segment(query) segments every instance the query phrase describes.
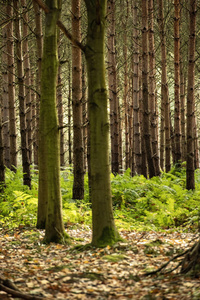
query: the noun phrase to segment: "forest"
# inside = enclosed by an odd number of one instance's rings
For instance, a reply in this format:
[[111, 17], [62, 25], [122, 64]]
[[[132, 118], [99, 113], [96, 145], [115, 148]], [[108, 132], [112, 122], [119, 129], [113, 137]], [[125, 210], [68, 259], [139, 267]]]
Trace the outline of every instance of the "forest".
[[4, 0], [0, 0], [0, 57], [1, 61], [0, 86], [0, 299], [193, 299], [200, 300], [200, 168], [199, 155], [200, 101], [199, 78], [200, 58], [199, 51], [200, 13], [198, 0]]

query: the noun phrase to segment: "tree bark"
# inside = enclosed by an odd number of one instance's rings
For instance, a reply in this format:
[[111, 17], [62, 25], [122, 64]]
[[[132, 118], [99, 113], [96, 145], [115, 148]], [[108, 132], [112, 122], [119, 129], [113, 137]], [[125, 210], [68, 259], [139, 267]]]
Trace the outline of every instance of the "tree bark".
[[117, 83], [117, 72], [116, 63], [115, 34], [116, 36], [115, 27], [115, 0], [108, 0], [108, 20], [109, 24], [108, 29], [108, 79], [109, 85], [110, 119], [110, 124], [111, 146], [111, 169], [113, 174], [119, 174], [119, 117], [118, 106]]
[[140, 122], [139, 101], [139, 94], [140, 90], [139, 81], [139, 32], [138, 25], [139, 27], [138, 14], [138, 1], [136, 0], [134, 1], [133, 10], [133, 52], [134, 50], [133, 57], [133, 85], [132, 89], [133, 105], [133, 127], [134, 136], [133, 140], [134, 140], [133, 144], [134, 146], [133, 150], [135, 163], [135, 171], [138, 175], [142, 173], [141, 166], [141, 133]]
[[[72, 45], [72, 100], [73, 122], [73, 172], [74, 176], [73, 187], [73, 199], [84, 199], [84, 160], [83, 153], [84, 155], [83, 146], [82, 108], [82, 72], [81, 67], [82, 69], [81, 49], [74, 45]], [[73, 37], [80, 42], [81, 38], [80, 19], [80, 0], [72, 0], [71, 5], [72, 3], [72, 33]]]
[[164, 146], [165, 148], [165, 171], [169, 173], [171, 166], [171, 161], [170, 157], [171, 153], [171, 149], [170, 126], [170, 107], [169, 98], [167, 72], [167, 65], [166, 42], [165, 30], [164, 21], [164, 17], [163, 0], [158, 0], [158, 21], [160, 33], [161, 45], [161, 65], [162, 69], [161, 82], [161, 131], [161, 138], [160, 143], [163, 150], [160, 155], [161, 165], [162, 170], [164, 170]]
[[174, 0], [174, 8], [175, 12], [174, 17], [174, 76], [175, 80], [174, 95], [175, 100], [174, 117], [175, 142], [175, 164], [180, 167], [181, 157], [181, 127], [180, 106], [180, 0]]
[[16, 131], [16, 118], [15, 97], [15, 74], [14, 53], [13, 22], [13, 1], [9, 1], [11, 2], [7, 5], [7, 15], [10, 19], [10, 22], [8, 27], [7, 28], [7, 39], [8, 37], [7, 46], [7, 52], [10, 54], [7, 56], [8, 70], [8, 90], [9, 112], [9, 116], [10, 128], [9, 132], [10, 136], [10, 160], [11, 170], [16, 171], [17, 163], [17, 147], [16, 136], [17, 138]]
[[58, 67], [57, 38], [57, 28], [56, 24], [61, 10], [61, 4], [59, 0], [47, 0], [46, 3], [50, 10], [46, 15], [44, 45], [42, 61], [41, 92], [40, 112], [39, 131], [39, 181], [38, 204], [38, 218], [37, 227], [42, 229], [45, 225], [45, 242], [59, 242], [63, 241], [65, 235], [62, 217], [62, 201], [60, 187], [60, 145], [56, 104], [56, 92]]
[[27, 144], [26, 117], [25, 119], [25, 100], [24, 79], [23, 57], [22, 54], [22, 43], [21, 30], [20, 17], [18, 13], [19, 9], [17, 1], [14, 1], [14, 7], [15, 27], [16, 43], [16, 47], [17, 69], [17, 73], [19, 89], [18, 95], [19, 101], [19, 109], [20, 123], [21, 145], [22, 158], [23, 172], [23, 179], [24, 185], [31, 187], [31, 183], [30, 166], [29, 156]]
[[103, 246], [114, 243], [119, 239], [119, 235], [115, 227], [113, 215], [110, 176], [109, 151], [109, 127], [107, 107], [107, 94], [105, 78], [105, 51], [104, 47], [105, 43], [105, 21], [107, 4], [107, 0], [85, 0], [88, 16], [88, 24], [87, 41], [85, 51], [87, 65], [88, 77], [89, 118], [90, 126], [90, 158], [91, 180], [92, 219], [93, 229], [92, 244], [95, 246]]
[[150, 128], [152, 139], [152, 148], [155, 171], [155, 175], [158, 176], [160, 175], [160, 168], [158, 150], [158, 117], [157, 113], [156, 92], [156, 82], [155, 78], [156, 74], [155, 59], [155, 51], [154, 30], [154, 13], [153, 0], [149, 0], [148, 3], [149, 28], [149, 90], [150, 114]]
[[188, 72], [188, 77], [187, 100], [187, 156], [186, 163], [187, 161], [186, 174], [186, 189], [195, 189], [194, 164], [194, 117], [195, 85], [195, 52], [196, 30], [196, 0], [190, 0], [190, 32], [189, 39]]
[[148, 58], [149, 60], [148, 53], [149, 50], [148, 43], [148, 1], [144, 0], [142, 0], [142, 80], [143, 102], [143, 138], [145, 142], [145, 145], [148, 165], [149, 177], [151, 178], [156, 175], [155, 172], [155, 168], [153, 159], [152, 154], [152, 146], [151, 142], [150, 125], [150, 120], [149, 99], [149, 90], [148, 81], [149, 67]]

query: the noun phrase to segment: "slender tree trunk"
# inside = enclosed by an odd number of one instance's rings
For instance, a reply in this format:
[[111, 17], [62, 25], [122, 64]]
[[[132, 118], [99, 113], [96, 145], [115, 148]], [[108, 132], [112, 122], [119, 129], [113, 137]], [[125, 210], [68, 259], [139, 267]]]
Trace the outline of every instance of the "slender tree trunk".
[[58, 78], [57, 95], [57, 100], [58, 118], [60, 130], [60, 166], [63, 167], [65, 166], [65, 159], [64, 154], [65, 156], [64, 143], [64, 136], [63, 119], [63, 114], [64, 116], [63, 107], [62, 90], [62, 85], [61, 70], [61, 66], [59, 63], [58, 72]]
[[85, 0], [88, 16], [88, 27], [87, 42], [85, 50], [88, 74], [89, 119], [90, 125], [90, 142], [91, 186], [92, 214], [93, 231], [92, 244], [96, 246], [103, 246], [114, 243], [119, 239], [119, 235], [115, 227], [113, 215], [110, 176], [109, 151], [109, 127], [107, 107], [107, 94], [105, 78], [105, 51], [104, 47], [105, 43], [105, 21], [107, 4], [107, 0]]
[[70, 167], [72, 164], [72, 146], [71, 129], [71, 76], [70, 67], [69, 67], [68, 84], [69, 93], [68, 96], [68, 147], [69, 159], [68, 159]]
[[182, 161], [186, 161], [186, 135], [185, 131], [186, 127], [185, 108], [185, 83], [186, 81], [184, 72], [183, 67], [183, 62], [181, 62], [180, 67], [180, 93], [181, 111], [181, 124], [182, 142]]
[[142, 80], [143, 102], [143, 138], [145, 142], [146, 153], [147, 157], [149, 176], [151, 178], [156, 175], [155, 173], [154, 160], [153, 162], [152, 151], [151, 137], [150, 130], [150, 120], [149, 101], [149, 97], [148, 76], [149, 69], [148, 56], [148, 50], [149, 52], [148, 43], [148, 4], [146, 0], [142, 0], [142, 59]]
[[133, 52], [134, 50], [133, 57], [133, 95], [132, 93], [133, 100], [133, 122], [134, 130], [133, 128], [134, 136], [134, 148], [133, 150], [135, 162], [135, 171], [138, 175], [142, 173], [141, 166], [141, 138], [139, 110], [139, 94], [140, 90], [139, 81], [139, 31], [138, 27], [139, 23], [138, 18], [138, 1], [136, 0], [134, 1], [133, 10]]
[[155, 171], [155, 175], [158, 176], [160, 175], [160, 168], [158, 150], [158, 118], [157, 113], [156, 92], [156, 83], [155, 78], [156, 74], [155, 57], [155, 52], [154, 31], [154, 13], [153, 0], [149, 0], [148, 3], [149, 13], [148, 11], [149, 21], [149, 94], [150, 110], [151, 112], [150, 117], [150, 121], [152, 141], [152, 146], [153, 156]]
[[10, 131], [9, 129], [10, 139], [10, 160], [11, 170], [15, 171], [17, 166], [17, 147], [16, 136], [17, 138], [16, 131], [16, 121], [15, 100], [15, 80], [14, 51], [14, 43], [13, 22], [13, 1], [9, 1], [11, 2], [7, 5], [7, 15], [10, 20], [9, 26], [7, 26], [7, 39], [8, 37], [7, 46], [7, 53], [10, 53], [7, 57], [8, 71], [8, 90], [9, 112], [9, 119], [10, 125], [9, 123]]
[[[5, 182], [5, 172], [4, 157], [4, 153], [3, 140], [2, 127], [2, 123], [1, 106], [0, 108], [0, 193], [3, 189], [3, 188], [2, 184], [3, 186]], [[2, 103], [2, 98], [1, 101]]]
[[115, 30], [115, 0], [108, 0], [108, 19], [109, 23], [108, 42], [108, 70], [109, 88], [110, 110], [110, 121], [111, 143], [111, 165], [113, 174], [119, 174], [119, 119], [118, 106], [117, 83], [117, 76], [116, 61], [115, 38], [116, 33]]
[[195, 86], [195, 52], [196, 30], [196, 4], [197, 6], [196, 0], [190, 0], [190, 30], [189, 39], [188, 72], [188, 78], [187, 101], [187, 156], [186, 179], [186, 189], [195, 189], [194, 164], [194, 116]]
[[162, 151], [160, 156], [161, 166], [162, 170], [164, 170], [164, 143], [165, 145], [165, 171], [169, 173], [171, 166], [170, 157], [171, 153], [171, 149], [170, 128], [170, 109], [169, 96], [167, 78], [167, 64], [166, 43], [165, 30], [164, 21], [164, 17], [163, 0], [158, 0], [158, 22], [160, 31], [161, 47], [161, 64], [162, 68], [161, 83], [161, 133], [160, 146]]
[[175, 95], [174, 93], [175, 101], [174, 120], [175, 140], [175, 162], [178, 166], [180, 165], [181, 157], [181, 127], [180, 106], [180, 31], [180, 0], [174, 0], [174, 7], [175, 11], [174, 20], [174, 71], [175, 85], [174, 89]]
[[86, 78], [85, 63], [83, 63], [82, 66], [82, 104], [83, 122], [83, 139], [84, 157], [84, 171], [86, 174], [87, 166], [87, 142], [88, 136], [87, 138], [88, 121], [88, 117], [87, 110], [88, 112], [87, 105], [87, 95]]
[[26, 119], [27, 143], [30, 164], [32, 161], [32, 115], [31, 94], [30, 88], [31, 84], [31, 80], [30, 59], [29, 49], [28, 36], [29, 32], [28, 27], [29, 20], [28, 18], [27, 5], [26, 0], [21, 0], [21, 4], [23, 9], [23, 16], [22, 29], [23, 37], [22, 50], [23, 54], [24, 70], [24, 74], [25, 94], [25, 99], [26, 115], [25, 113]]
[[20, 123], [21, 145], [22, 157], [23, 173], [23, 177], [24, 185], [29, 185], [27, 186], [31, 187], [31, 183], [30, 166], [29, 156], [27, 144], [26, 117], [25, 119], [25, 100], [24, 79], [24, 69], [23, 64], [22, 47], [21, 26], [19, 17], [18, 13], [19, 9], [17, 1], [14, 1], [15, 23], [16, 46], [17, 70], [18, 81], [19, 89], [18, 95], [19, 101], [19, 109]]
[[125, 169], [127, 169], [130, 167], [129, 162], [130, 151], [129, 138], [129, 128], [128, 124], [129, 114], [129, 101], [128, 88], [129, 90], [128, 81], [128, 60], [127, 37], [127, 28], [128, 10], [128, 5], [127, 0], [125, 5], [126, 9], [126, 12], [125, 19], [123, 23], [123, 48], [124, 68], [124, 80], [123, 95], [124, 115], [124, 122], [125, 142]]
[[[2, 122], [3, 138], [4, 156], [4, 160], [5, 166], [9, 168], [11, 167], [10, 162], [10, 149], [9, 128], [9, 102], [8, 81], [8, 77], [7, 62], [8, 58], [7, 47], [8, 39], [7, 35], [8, 31], [7, 29], [9, 25], [9, 24], [2, 28], [3, 45], [2, 54], [2, 95], [3, 93], [2, 98], [3, 99], [2, 106]], [[3, 7], [5, 14], [6, 12], [6, 4], [4, 8]]]
[[[81, 79], [82, 74], [81, 67], [82, 67], [81, 50], [77, 46], [72, 45], [72, 98], [73, 120], [73, 157], [74, 171], [73, 194], [73, 199], [84, 199], [84, 164], [83, 153], [84, 155], [83, 146], [83, 141], [82, 118], [82, 103], [81, 105], [82, 97], [82, 77]], [[79, 41], [81, 40], [80, 21], [80, 0], [72, 0], [72, 34], [75, 39]]]
[[38, 220], [37, 227], [40, 228], [45, 226], [45, 240], [47, 243], [54, 242], [58, 242], [62, 241], [65, 234], [62, 218], [62, 201], [60, 187], [60, 143], [58, 125], [58, 121], [56, 105], [56, 93], [58, 64], [58, 49], [57, 28], [56, 24], [59, 17], [61, 6], [60, 1], [48, 0], [46, 2], [50, 11], [46, 14], [45, 27], [44, 48], [42, 60], [41, 92], [40, 112], [39, 133], [39, 181], [38, 204]]

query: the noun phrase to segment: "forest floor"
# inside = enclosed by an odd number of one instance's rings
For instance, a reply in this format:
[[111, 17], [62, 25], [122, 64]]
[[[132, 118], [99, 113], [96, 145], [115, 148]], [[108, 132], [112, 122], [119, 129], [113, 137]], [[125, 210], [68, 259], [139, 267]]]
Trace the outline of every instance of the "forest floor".
[[[73, 247], [76, 245], [84, 244], [91, 242], [91, 230], [85, 226], [69, 227], [67, 230], [68, 234], [74, 239], [72, 245], [64, 245], [56, 244], [44, 245], [42, 242], [44, 232], [34, 229], [21, 227], [15, 230], [14, 232], [10, 230], [0, 229], [0, 278], [4, 277], [12, 280], [21, 292], [39, 296], [49, 299], [96, 299], [100, 300], [107, 299], [183, 299], [200, 299], [200, 278], [193, 278], [183, 275], [179, 275], [179, 269], [169, 274], [159, 274], [152, 276], [142, 276], [147, 272], [158, 268], [173, 256], [184, 251], [192, 246], [198, 236], [193, 233], [173, 232], [169, 230], [164, 232], [151, 232], [121, 231], [120, 234], [125, 240], [112, 247], [108, 247], [101, 249], [90, 248], [84, 250], [84, 248], [78, 250]], [[0, 290], [0, 299], [4, 300], [15, 299], [8, 295], [4, 292]], [[167, 267], [171, 268], [175, 267], [177, 263], [174, 262]]]

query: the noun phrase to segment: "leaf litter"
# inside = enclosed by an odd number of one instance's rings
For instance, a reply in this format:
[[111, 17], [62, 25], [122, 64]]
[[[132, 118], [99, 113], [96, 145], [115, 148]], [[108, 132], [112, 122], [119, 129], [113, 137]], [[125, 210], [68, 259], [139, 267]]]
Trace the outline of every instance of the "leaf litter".
[[[50, 299], [96, 299], [100, 300], [107, 299], [161, 299], [192, 299], [196, 300], [200, 299], [200, 278], [193, 278], [179, 274], [179, 268], [170, 274], [157, 274], [153, 276], [142, 276], [146, 273], [157, 269], [173, 256], [184, 251], [192, 246], [194, 239], [198, 236], [193, 233], [173, 232], [169, 231], [161, 232], [155, 232], [121, 231], [120, 233], [124, 241], [116, 244], [112, 247], [101, 248], [85, 247], [83, 246], [90, 242], [92, 233], [88, 227], [72, 226], [67, 229], [67, 233], [72, 237], [73, 241], [71, 245], [52, 244], [46, 245], [42, 243], [44, 231], [23, 227], [17, 228], [14, 232], [1, 229], [0, 234], [0, 278], [6, 278], [11, 280], [21, 292]], [[0, 299], [8, 300], [15, 299], [1, 290], [0, 293]], [[84, 247], [75, 247], [77, 245]]]

